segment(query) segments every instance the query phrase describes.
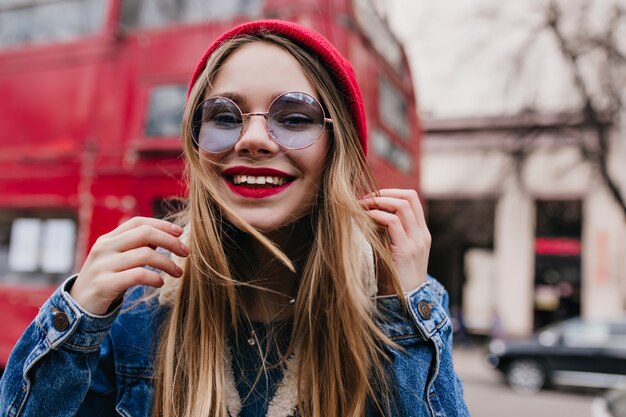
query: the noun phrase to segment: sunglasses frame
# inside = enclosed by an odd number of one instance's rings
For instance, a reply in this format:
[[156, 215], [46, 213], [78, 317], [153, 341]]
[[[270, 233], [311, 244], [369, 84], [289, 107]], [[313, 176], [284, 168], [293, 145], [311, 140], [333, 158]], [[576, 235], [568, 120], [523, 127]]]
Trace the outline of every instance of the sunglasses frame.
[[[269, 138], [280, 146], [289, 150], [296, 150], [305, 149], [316, 143], [322, 135], [328, 124], [333, 124], [333, 120], [326, 117], [326, 113], [322, 104], [319, 100], [310, 94], [302, 91], [293, 90], [282, 93], [272, 100], [268, 107], [268, 111], [264, 112], [254, 112], [244, 113], [238, 105], [231, 99], [220, 95], [209, 97], [198, 104], [194, 112], [193, 119], [193, 123], [192, 138], [197, 147], [208, 153], [217, 154], [231, 150], [240, 140], [246, 131], [246, 120], [254, 116], [262, 116], [265, 120], [265, 129]], [[284, 96], [293, 93], [303, 94], [312, 98], [319, 106], [322, 112], [323, 118], [323, 124], [317, 137], [311, 143], [301, 147], [290, 147], [283, 144], [275, 138], [268, 125], [268, 119], [269, 111], [276, 101]], [[234, 141], [232, 145], [221, 151], [211, 151], [204, 148], [200, 145], [198, 137], [201, 127], [201, 118], [198, 117], [204, 103], [215, 99], [221, 99], [226, 100], [233, 104], [241, 115], [241, 126], [238, 138]]]

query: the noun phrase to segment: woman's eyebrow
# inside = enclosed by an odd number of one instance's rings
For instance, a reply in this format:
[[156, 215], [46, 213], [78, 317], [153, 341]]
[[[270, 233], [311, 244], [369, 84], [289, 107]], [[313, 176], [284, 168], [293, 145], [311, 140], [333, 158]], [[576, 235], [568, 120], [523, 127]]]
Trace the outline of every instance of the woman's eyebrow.
[[[212, 97], [221, 97], [226, 98], [236, 103], [242, 110], [247, 108], [248, 102], [244, 95], [232, 92], [223, 92], [225, 93], [220, 93], [209, 96]], [[276, 98], [286, 93], [286, 91], [281, 91], [272, 94], [269, 99], [269, 103], [268, 104], [273, 102]]]
[[210, 96], [213, 97], [221, 97], [226, 98], [234, 102], [239, 106], [241, 107], [245, 107], [247, 105], [247, 101], [245, 97], [237, 93], [227, 92], [223, 92], [225, 93], [220, 93]]
[[278, 97], [286, 93], [287, 92], [277, 92], [273, 94], [272, 94], [270, 98], [270, 103], [272, 102]]

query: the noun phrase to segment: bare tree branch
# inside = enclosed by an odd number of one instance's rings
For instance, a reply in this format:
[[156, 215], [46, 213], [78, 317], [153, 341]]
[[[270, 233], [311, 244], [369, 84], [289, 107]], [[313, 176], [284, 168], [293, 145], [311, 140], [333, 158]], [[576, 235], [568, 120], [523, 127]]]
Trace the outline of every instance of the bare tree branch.
[[[623, 61], [624, 57], [620, 54], [616, 44], [615, 33], [624, 14], [622, 9], [616, 6], [607, 24], [607, 29], [602, 38], [586, 38], [607, 56], [606, 62], [601, 66], [599, 75], [603, 85], [603, 92], [609, 99], [609, 104], [603, 109], [598, 107], [582, 73], [582, 66], [580, 62], [580, 53], [565, 37], [560, 27], [562, 13], [555, 0], [551, 0], [546, 11], [546, 27], [554, 37], [573, 77], [575, 87], [583, 103], [581, 111], [585, 121], [594, 131], [598, 142], [598, 150], [595, 159], [600, 174], [614, 200], [619, 204], [626, 218], [626, 201], [618, 185], [609, 172], [608, 163], [610, 152], [610, 144], [609, 137], [611, 128], [616, 125], [623, 104], [618, 92], [618, 88], [612, 81], [610, 64]], [[577, 36], [584, 36], [583, 32]]]

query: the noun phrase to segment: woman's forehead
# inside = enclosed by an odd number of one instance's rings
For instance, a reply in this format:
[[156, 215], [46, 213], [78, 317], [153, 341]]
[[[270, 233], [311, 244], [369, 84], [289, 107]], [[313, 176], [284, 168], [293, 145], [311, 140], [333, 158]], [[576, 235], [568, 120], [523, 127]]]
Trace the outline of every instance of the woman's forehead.
[[208, 96], [221, 95], [232, 95], [243, 100], [252, 100], [251, 96], [263, 97], [270, 100], [287, 91], [300, 91], [305, 92], [319, 99], [317, 92], [302, 66], [290, 53], [278, 46], [263, 42], [251, 42], [240, 47], [224, 60], [212, 82]]

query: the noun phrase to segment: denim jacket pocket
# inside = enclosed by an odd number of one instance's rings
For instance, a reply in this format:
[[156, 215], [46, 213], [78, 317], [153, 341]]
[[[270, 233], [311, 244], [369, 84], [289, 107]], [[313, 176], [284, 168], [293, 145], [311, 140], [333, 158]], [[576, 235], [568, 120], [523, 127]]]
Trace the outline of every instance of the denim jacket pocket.
[[118, 398], [116, 410], [119, 415], [125, 417], [148, 417], [151, 415], [154, 392], [153, 381], [153, 369], [140, 367], [116, 366], [116, 376], [118, 383]]

